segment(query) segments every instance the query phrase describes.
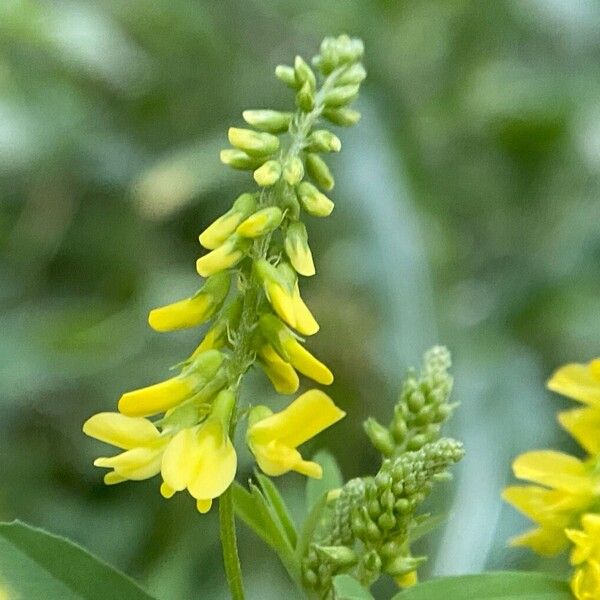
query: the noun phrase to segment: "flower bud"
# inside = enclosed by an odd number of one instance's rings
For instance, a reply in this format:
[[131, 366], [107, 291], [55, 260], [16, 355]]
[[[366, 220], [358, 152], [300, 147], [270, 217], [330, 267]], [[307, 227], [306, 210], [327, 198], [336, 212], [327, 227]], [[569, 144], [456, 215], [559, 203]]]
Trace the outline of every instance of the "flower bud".
[[244, 170], [254, 170], [260, 166], [264, 159], [252, 157], [240, 150], [230, 148], [221, 150], [220, 155], [220, 159], [222, 163], [235, 169]]
[[355, 124], [360, 120], [361, 116], [360, 112], [349, 108], [328, 108], [323, 111], [322, 116], [334, 124], [341, 126], [351, 126]]
[[269, 344], [264, 344], [258, 352], [260, 364], [277, 392], [281, 394], [292, 394], [296, 392], [299, 386], [299, 379], [297, 374], [293, 367], [279, 356]]
[[312, 254], [308, 242], [306, 227], [302, 222], [298, 221], [289, 225], [286, 231], [284, 246], [286, 253], [296, 271], [300, 274], [306, 276], [311, 276], [315, 274], [315, 269]]
[[281, 164], [276, 160], [269, 160], [262, 165], [262, 166], [255, 170], [253, 175], [257, 184], [262, 187], [267, 187], [276, 183], [279, 179], [281, 175]]
[[280, 208], [274, 206], [261, 209], [253, 214], [240, 224], [236, 229], [236, 233], [246, 238], [256, 238], [271, 232], [281, 224], [283, 214]]
[[334, 203], [326, 196], [322, 193], [313, 185], [307, 182], [302, 182], [297, 189], [299, 199], [305, 211], [312, 216], [321, 217], [326, 217], [330, 215], [334, 207]]
[[265, 109], [257, 110], [245, 110], [242, 114], [244, 121], [259, 130], [274, 134], [287, 131], [293, 117], [293, 113], [287, 112], [282, 112]]
[[361, 63], [355, 63], [347, 69], [337, 78], [336, 83], [338, 85], [345, 85], [360, 84], [366, 77], [366, 71], [364, 67]]
[[306, 170], [310, 177], [321, 187], [327, 191], [331, 190], [334, 186], [334, 178], [324, 160], [316, 154], [312, 153], [308, 153], [306, 157]]
[[308, 64], [304, 60], [301, 56], [295, 56], [294, 69], [296, 81], [299, 87], [305, 85], [307, 82], [313, 91], [316, 87], [316, 78], [314, 73]]
[[384, 565], [385, 572], [394, 577], [398, 577], [414, 571], [426, 561], [426, 557], [398, 556]]
[[395, 448], [394, 438], [388, 429], [380, 424], [372, 417], [363, 423], [363, 427], [372, 444], [379, 452], [385, 456], [390, 456], [393, 452]]
[[293, 89], [297, 89], [300, 87], [296, 79], [295, 72], [294, 68], [286, 65], [278, 65], [275, 70], [275, 74], [278, 79]]
[[345, 85], [334, 88], [326, 93], [323, 99], [324, 106], [338, 108], [350, 103], [358, 96], [359, 89], [359, 85], [353, 84], [349, 85]]
[[244, 193], [237, 198], [230, 210], [215, 221], [205, 230], [200, 234], [199, 239], [202, 246], [211, 250], [216, 248], [225, 242], [230, 235], [234, 233], [239, 224], [256, 210], [256, 200], [253, 194], [248, 193]]
[[358, 562], [358, 557], [352, 549], [346, 546], [323, 546], [315, 544], [314, 548], [320, 557], [332, 563], [335, 568], [342, 569], [350, 567], [354, 565]]
[[297, 157], [293, 157], [287, 161], [284, 167], [283, 172], [283, 178], [289, 185], [294, 186], [298, 184], [302, 179], [304, 175], [304, 166], [301, 159]]
[[195, 295], [190, 298], [155, 309], [150, 312], [148, 319], [150, 325], [155, 331], [164, 332], [197, 326], [209, 319], [222, 305], [228, 293], [231, 279], [229, 273], [220, 273], [208, 278], [203, 286]]
[[292, 287], [292, 296], [293, 308], [295, 319], [295, 325], [293, 325], [298, 332], [304, 335], [313, 335], [319, 330], [319, 326], [312, 314], [300, 296], [298, 281], [296, 273], [288, 263], [282, 261], [277, 267], [277, 271], [286, 282], [289, 290]]
[[296, 316], [293, 296], [292, 291], [292, 287], [289, 283], [275, 267], [265, 259], [259, 259], [254, 264], [254, 269], [263, 285], [266, 296], [272, 307], [279, 317], [292, 327], [296, 327]]
[[197, 271], [201, 276], [206, 277], [230, 268], [234, 266], [244, 258], [245, 254], [249, 247], [250, 241], [234, 233], [220, 246], [197, 260], [196, 265]]
[[315, 99], [313, 90], [310, 85], [309, 82], [305, 82], [300, 89], [296, 95], [296, 103], [299, 108], [305, 112], [309, 112], [312, 111], [315, 105]]
[[316, 130], [307, 138], [307, 150], [311, 152], [339, 152], [341, 149], [341, 140], [334, 134], [327, 130]]
[[259, 157], [272, 154], [279, 149], [279, 139], [275, 136], [269, 133], [259, 132], [249, 129], [230, 127], [228, 131], [228, 138], [231, 144], [237, 148], [243, 151], [250, 156], [254, 156]]

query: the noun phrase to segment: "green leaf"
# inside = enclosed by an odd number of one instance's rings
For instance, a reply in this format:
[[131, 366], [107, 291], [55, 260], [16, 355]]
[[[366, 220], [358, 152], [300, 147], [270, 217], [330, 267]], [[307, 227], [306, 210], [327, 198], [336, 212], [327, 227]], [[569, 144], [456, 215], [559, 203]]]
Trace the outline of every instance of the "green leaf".
[[480, 600], [572, 600], [568, 584], [563, 581], [542, 573], [528, 572], [491, 572], [482, 574], [439, 578], [418, 585], [395, 595], [391, 600], [471, 600], [475, 599]]
[[281, 525], [290, 544], [293, 549], [296, 547], [297, 539], [297, 534], [296, 527], [287, 508], [286, 504], [278, 490], [271, 479], [257, 472], [255, 475], [267, 500], [275, 515]]
[[308, 478], [306, 485], [306, 506], [307, 512], [310, 512], [315, 504], [325, 492], [342, 487], [344, 481], [339, 466], [335, 457], [328, 450], [321, 450], [313, 456], [312, 460], [320, 464], [323, 470], [323, 475], [321, 479]]
[[355, 579], [349, 575], [345, 574], [343, 575], [339, 575], [334, 578], [333, 585], [335, 596], [335, 600], [373, 600], [373, 597], [370, 592], [366, 589]]
[[414, 542], [438, 528], [447, 518], [447, 513], [440, 513], [440, 514], [429, 516], [411, 527], [409, 531], [410, 544]]
[[108, 598], [119, 598], [119, 600], [151, 600], [151, 596], [146, 593], [131, 579], [108, 565], [71, 541], [17, 521], [10, 523], [0, 523], [0, 592], [6, 592], [7, 597], [36, 598], [47, 600], [104, 600]]
[[293, 580], [299, 581], [300, 575], [300, 564], [283, 526], [275, 510], [258, 487], [250, 483], [250, 492], [238, 483], [234, 481], [233, 488], [234, 507], [236, 515], [268, 545], [275, 551]]
[[305, 555], [316, 528], [319, 523], [327, 503], [327, 494], [326, 491], [314, 505], [305, 520], [301, 530], [296, 549], [296, 555], [299, 560]]

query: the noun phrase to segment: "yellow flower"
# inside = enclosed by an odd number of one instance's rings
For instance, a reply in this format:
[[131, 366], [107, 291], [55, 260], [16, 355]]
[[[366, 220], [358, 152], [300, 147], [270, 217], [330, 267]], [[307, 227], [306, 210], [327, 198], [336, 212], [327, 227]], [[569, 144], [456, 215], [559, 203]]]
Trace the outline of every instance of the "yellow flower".
[[292, 394], [296, 392], [299, 386], [299, 379], [297, 374], [292, 366], [281, 358], [269, 344], [264, 344], [259, 351], [260, 363], [277, 392], [281, 394]]
[[235, 475], [237, 464], [237, 456], [228, 434], [229, 421], [234, 402], [234, 394], [228, 390], [223, 390], [216, 398], [210, 415], [204, 423], [198, 426], [183, 429], [177, 433], [169, 443], [162, 459], [161, 474], [164, 482], [161, 487], [161, 494], [168, 499], [176, 492], [187, 489], [196, 500], [198, 509], [202, 514], [210, 510], [213, 499], [221, 495], [231, 484]]
[[586, 404], [600, 407], [600, 357], [586, 364], [573, 363], [562, 366], [554, 373], [548, 382], [548, 388], [551, 390]]
[[503, 495], [504, 499], [534, 521], [539, 527], [511, 540], [511, 544], [528, 546], [540, 554], [547, 555], [556, 554], [566, 545], [565, 528], [584, 510], [593, 502], [595, 496], [600, 490], [600, 477], [592, 472], [587, 464], [572, 456], [559, 452], [547, 450], [528, 452], [518, 457], [512, 465], [516, 477], [538, 484], [533, 486], [512, 486], [505, 489]]
[[260, 210], [250, 216], [237, 227], [236, 232], [243, 237], [250, 238], [255, 238], [266, 234], [277, 228], [281, 223], [283, 217], [283, 213], [279, 207], [271, 206]]
[[251, 241], [234, 233], [221, 245], [207, 254], [199, 258], [196, 263], [197, 273], [204, 277], [207, 277], [230, 268], [234, 266], [244, 258], [250, 242]]
[[575, 570], [575, 572], [571, 580], [571, 589], [577, 600], [598, 600], [600, 597], [599, 593], [600, 587], [600, 563], [596, 560], [590, 560], [587, 564]]
[[255, 211], [256, 207], [256, 201], [254, 195], [248, 193], [244, 193], [237, 198], [230, 210], [215, 221], [205, 230], [199, 236], [200, 244], [206, 249], [213, 250], [220, 246], [231, 236], [242, 221]]
[[396, 577], [395, 581], [398, 586], [402, 588], [408, 588], [413, 586], [418, 583], [418, 575], [416, 569], [403, 575]]
[[229, 273], [219, 273], [208, 278], [203, 287], [192, 297], [155, 309], [150, 312], [148, 320], [151, 327], [156, 331], [164, 332], [197, 326], [209, 319], [222, 305], [229, 291], [231, 277]]
[[311, 276], [315, 274], [315, 268], [311, 251], [308, 242], [306, 227], [299, 221], [289, 225], [286, 232], [285, 243], [285, 250], [287, 255], [295, 270], [300, 274], [306, 276]]
[[247, 442], [260, 467], [267, 475], [278, 476], [293, 470], [310, 477], [318, 478], [322, 477], [322, 468], [317, 463], [304, 460], [296, 448], [345, 416], [344, 412], [338, 408], [328, 396], [319, 390], [310, 390], [300, 396], [282, 411], [274, 414], [266, 406], [258, 406], [252, 409], [249, 419], [249, 426], [247, 432]]
[[95, 460], [93, 465], [113, 469], [104, 476], [105, 483], [110, 485], [122, 482], [126, 480], [141, 480], [149, 478], [160, 472], [161, 461], [165, 446], [169, 442], [169, 437], [163, 437], [152, 423], [148, 420], [143, 418], [126, 416], [118, 413], [105, 412], [94, 415], [84, 423], [83, 430], [86, 435], [115, 446], [126, 451], [112, 457], [102, 457]]
[[600, 514], [587, 513], [581, 518], [582, 530], [574, 529], [566, 529], [566, 535], [574, 545], [571, 555], [571, 564], [577, 567], [571, 581], [572, 591], [578, 600], [589, 600], [598, 599], [600, 592]]

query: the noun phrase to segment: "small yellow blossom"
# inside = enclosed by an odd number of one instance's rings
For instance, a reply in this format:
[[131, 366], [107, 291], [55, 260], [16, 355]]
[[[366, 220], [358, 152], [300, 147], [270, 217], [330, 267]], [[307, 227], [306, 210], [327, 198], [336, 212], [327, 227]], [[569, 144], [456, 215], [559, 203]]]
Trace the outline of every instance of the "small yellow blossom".
[[574, 546], [571, 555], [571, 564], [577, 567], [571, 581], [571, 586], [573, 593], [578, 600], [596, 600], [600, 595], [600, 514], [588, 513], [581, 518], [582, 530], [574, 529], [567, 529], [565, 533]]
[[260, 467], [267, 475], [278, 476], [293, 470], [310, 477], [318, 478], [322, 477], [322, 468], [317, 463], [304, 460], [296, 448], [345, 416], [344, 412], [336, 406], [326, 394], [318, 390], [310, 390], [300, 396], [281, 412], [274, 413], [264, 406], [256, 406], [250, 413], [247, 434], [247, 442]]
[[299, 386], [299, 379], [295, 369], [281, 358], [269, 344], [264, 344], [259, 351], [260, 363], [277, 392], [281, 394], [292, 394], [296, 392]]
[[273, 206], [264, 208], [253, 214], [241, 223], [236, 229], [236, 233], [246, 238], [255, 238], [266, 234], [277, 228], [281, 223], [283, 216], [282, 210], [277, 207]]
[[148, 322], [153, 329], [160, 332], [165, 332], [197, 326], [208, 320], [222, 305], [229, 291], [231, 277], [229, 273], [219, 273], [207, 279], [204, 285], [194, 296], [153, 310], [149, 313]]
[[287, 255], [295, 270], [300, 274], [306, 276], [311, 276], [315, 274], [315, 268], [311, 251], [308, 242], [306, 228], [302, 222], [297, 222], [288, 226], [285, 239], [285, 250]]
[[141, 480], [149, 478], [159, 473], [164, 449], [170, 438], [162, 436], [158, 430], [149, 420], [144, 418], [127, 416], [117, 413], [104, 412], [92, 416], [84, 423], [83, 430], [86, 435], [115, 446], [126, 451], [112, 457], [102, 457], [95, 460], [93, 465], [111, 469], [104, 477], [105, 483], [109, 485], [118, 483], [128, 480]]
[[221, 245], [207, 254], [199, 258], [196, 263], [197, 273], [204, 277], [208, 277], [217, 273], [233, 267], [244, 258], [247, 249], [250, 241], [234, 233]]
[[256, 200], [253, 194], [245, 193], [238, 197], [229, 211], [220, 217], [199, 235], [199, 241], [202, 246], [210, 250], [214, 250], [221, 245], [233, 234], [240, 223], [255, 211], [256, 207]]
[[161, 494], [168, 499], [176, 492], [186, 489], [196, 500], [198, 509], [202, 514], [210, 510], [213, 500], [222, 494], [231, 484], [234, 478], [237, 466], [237, 455], [228, 434], [229, 421], [234, 403], [234, 395], [230, 390], [223, 390], [216, 398], [210, 415], [205, 422], [195, 427], [185, 428], [178, 432], [169, 443], [162, 459], [161, 474], [164, 482], [161, 487]]
[[395, 581], [398, 586], [402, 588], [407, 588], [412, 587], [418, 583], [418, 574], [416, 570], [413, 570], [403, 575], [396, 577]]

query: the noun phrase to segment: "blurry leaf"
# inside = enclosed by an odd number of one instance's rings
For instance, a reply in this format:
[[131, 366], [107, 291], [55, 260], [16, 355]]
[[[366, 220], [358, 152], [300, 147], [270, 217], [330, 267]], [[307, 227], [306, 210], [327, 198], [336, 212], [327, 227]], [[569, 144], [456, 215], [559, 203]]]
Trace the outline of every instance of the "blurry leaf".
[[85, 550], [68, 540], [18, 522], [0, 524], [0, 592], [7, 591], [7, 597], [14, 597], [25, 598], [43, 598], [47, 600], [103, 600], [107, 598], [119, 598], [119, 600], [150, 600], [151, 596], [146, 593], [131, 579], [90, 554]]
[[499, 572], [440, 578], [420, 584], [415, 587], [401, 592], [394, 596], [392, 600], [471, 600], [475, 599], [480, 600], [571, 600], [568, 584], [545, 574], [529, 572]]
[[305, 520], [302, 526], [296, 549], [296, 555], [299, 559], [305, 555], [314, 532], [322, 516], [323, 511], [327, 503], [327, 493], [323, 493], [317, 502], [313, 506]]
[[323, 469], [323, 474], [322, 479], [308, 478], [306, 485], [306, 507], [308, 513], [316, 503], [322, 496], [325, 493], [342, 486], [344, 482], [337, 460], [328, 450], [322, 450], [313, 456], [312, 460], [321, 465]]
[[[233, 487], [234, 508], [237, 516], [277, 553], [281, 561], [293, 580], [298, 581], [300, 574], [299, 564], [287, 534], [286, 529], [280, 520], [278, 513], [259, 488], [250, 483], [250, 493], [235, 481]], [[268, 493], [273, 494], [273, 488]], [[274, 490], [277, 495], [277, 490]]]
[[281, 495], [271, 479], [257, 472], [255, 475], [261, 486], [263, 494], [265, 495], [271, 507], [276, 514], [277, 518], [281, 525], [292, 548], [296, 548], [297, 538], [297, 533], [296, 528], [285, 503]]
[[413, 526], [410, 530], [410, 541], [411, 543], [430, 533], [440, 526], [447, 518], [447, 513], [441, 513], [433, 516], [429, 516]]
[[360, 583], [350, 575], [345, 574], [336, 576], [334, 579], [333, 585], [335, 594], [335, 600], [373, 600], [373, 597], [369, 591], [362, 587]]

